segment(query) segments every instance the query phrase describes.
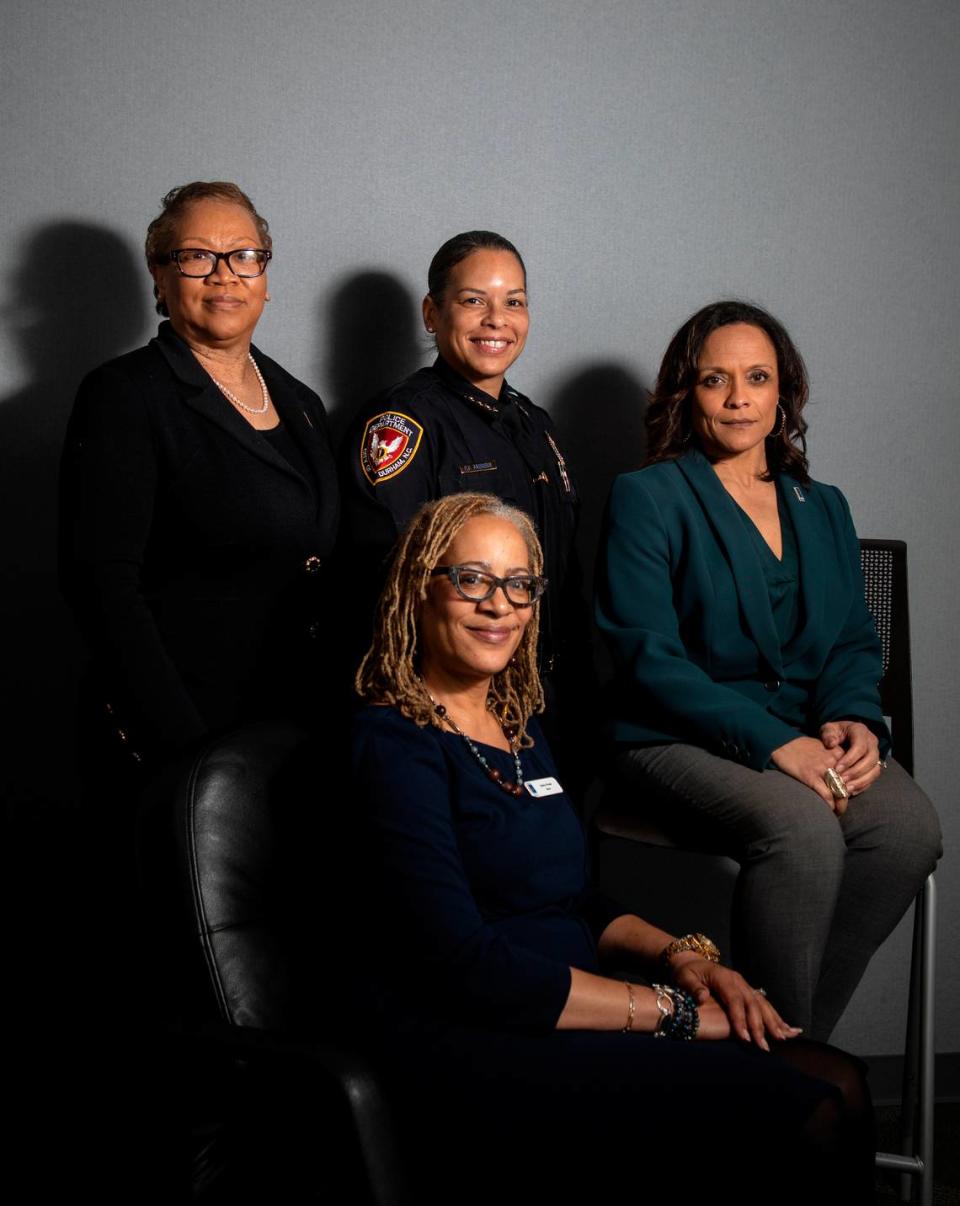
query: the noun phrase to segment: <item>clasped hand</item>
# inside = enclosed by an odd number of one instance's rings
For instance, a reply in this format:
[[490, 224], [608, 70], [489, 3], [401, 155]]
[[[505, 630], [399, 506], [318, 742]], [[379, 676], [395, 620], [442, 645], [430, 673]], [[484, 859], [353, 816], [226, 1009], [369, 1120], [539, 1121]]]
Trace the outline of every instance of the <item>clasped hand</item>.
[[700, 1017], [699, 1037], [705, 1039], [726, 1039], [732, 1035], [746, 1042], [755, 1042], [763, 1051], [769, 1051], [767, 1035], [780, 1040], [792, 1039], [801, 1033], [799, 1029], [787, 1024], [763, 994], [749, 985], [739, 973], [709, 960], [697, 957], [686, 961], [673, 969], [673, 980], [677, 987], [692, 994], [697, 1001]]
[[824, 774], [829, 768], [834, 770], [842, 777], [851, 798], [862, 793], [878, 778], [882, 770], [879, 754], [879, 744], [876, 735], [860, 721], [836, 720], [821, 725], [819, 737], [798, 737], [775, 750], [771, 756], [775, 766], [812, 789], [838, 815], [843, 815], [848, 805], [849, 799], [835, 799], [824, 780]]

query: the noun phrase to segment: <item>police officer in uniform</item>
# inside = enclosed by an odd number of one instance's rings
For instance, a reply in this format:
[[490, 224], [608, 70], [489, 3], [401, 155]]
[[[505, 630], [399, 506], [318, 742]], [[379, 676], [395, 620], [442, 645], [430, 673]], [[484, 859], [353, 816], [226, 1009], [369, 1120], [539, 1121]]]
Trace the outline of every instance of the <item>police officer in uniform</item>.
[[495, 494], [532, 515], [542, 541], [549, 588], [541, 602], [541, 664], [548, 676], [582, 622], [573, 545], [578, 513], [577, 491], [548, 413], [508, 385], [504, 376], [525, 346], [529, 323], [525, 268], [519, 252], [508, 240], [490, 231], [471, 231], [453, 237], [438, 250], [430, 266], [423, 315], [426, 331], [436, 336], [438, 359], [366, 404], [354, 425], [344, 448], [342, 535], [355, 586], [361, 583], [367, 606], [358, 617], [357, 645], [361, 653], [368, 643], [373, 607], [383, 581], [386, 557], [398, 535], [422, 503], [456, 492], [479, 491]]

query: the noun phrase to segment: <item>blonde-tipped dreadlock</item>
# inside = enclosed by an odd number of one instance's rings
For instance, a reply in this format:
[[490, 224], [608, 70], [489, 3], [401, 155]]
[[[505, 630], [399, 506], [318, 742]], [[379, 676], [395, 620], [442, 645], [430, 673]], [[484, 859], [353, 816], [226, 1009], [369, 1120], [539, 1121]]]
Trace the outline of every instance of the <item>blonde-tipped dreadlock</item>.
[[[460, 493], [424, 505], [411, 520], [397, 546], [379, 602], [372, 643], [357, 672], [354, 684], [359, 695], [370, 702], [392, 705], [417, 725], [442, 725], [417, 671], [417, 621], [432, 571], [466, 522], [479, 515], [489, 515], [509, 521], [523, 536], [529, 552], [531, 573], [542, 574], [542, 553], [532, 521], [525, 513], [490, 494]], [[535, 605], [513, 659], [491, 682], [491, 696], [497, 716], [505, 727], [515, 730], [523, 747], [532, 744], [524, 731], [531, 714], [543, 710], [543, 694], [536, 663], [539, 612]]]

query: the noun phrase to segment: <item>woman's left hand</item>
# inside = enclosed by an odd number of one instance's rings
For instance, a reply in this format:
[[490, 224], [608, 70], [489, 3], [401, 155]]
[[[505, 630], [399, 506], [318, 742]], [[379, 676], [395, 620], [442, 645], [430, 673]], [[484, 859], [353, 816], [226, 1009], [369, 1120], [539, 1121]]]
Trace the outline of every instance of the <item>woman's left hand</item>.
[[700, 1005], [715, 998], [729, 1019], [731, 1033], [745, 1042], [755, 1042], [763, 1051], [769, 1051], [766, 1035], [782, 1040], [796, 1037], [801, 1031], [785, 1022], [763, 993], [751, 987], [739, 973], [709, 960], [698, 957], [684, 961], [673, 969], [673, 981], [677, 987], [691, 993]]
[[842, 778], [850, 795], [855, 796], [866, 790], [882, 773], [883, 768], [879, 752], [879, 743], [875, 734], [861, 722], [849, 720], [836, 720], [821, 725], [819, 736], [826, 749], [846, 748], [835, 769]]

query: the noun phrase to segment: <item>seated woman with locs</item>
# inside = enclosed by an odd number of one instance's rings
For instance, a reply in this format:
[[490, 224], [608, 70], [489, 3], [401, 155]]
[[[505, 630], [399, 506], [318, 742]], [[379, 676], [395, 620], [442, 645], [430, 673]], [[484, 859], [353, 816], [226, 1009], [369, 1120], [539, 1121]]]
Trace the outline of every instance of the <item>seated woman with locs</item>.
[[[854, 1201], [868, 1201], [871, 1175], [870, 1109], [855, 1061], [832, 1049], [800, 1040], [764, 995], [717, 961], [717, 951], [702, 934], [676, 938], [588, 890], [582, 829], [533, 715], [543, 704], [536, 664], [538, 603], [546, 586], [539, 544], [529, 517], [489, 495], [458, 494], [424, 505], [400, 540], [380, 602], [374, 639], [357, 675], [357, 690], [368, 703], [355, 717], [354, 775], [368, 840], [362, 844], [370, 912], [358, 920], [362, 963], [377, 967], [360, 992], [363, 1039], [376, 1047], [415, 1168], [417, 1202], [449, 1200], [454, 1177], [457, 1200], [573, 1200], [571, 1194], [632, 1185], [678, 1187], [684, 1154], [694, 1142], [705, 1167], [736, 1177], [739, 1201], [770, 1200], [772, 1170], [780, 1169], [774, 1197], [784, 1202], [811, 1177], [831, 1176]], [[601, 961], [638, 964], [656, 983], [649, 987], [602, 974]]]
[[647, 414], [647, 467], [616, 480], [608, 507], [605, 565], [599, 576], [598, 617], [617, 666], [613, 734], [621, 749], [621, 776], [680, 838], [729, 854], [742, 864], [734, 901], [733, 952], [735, 965], [814, 1038], [828, 1039], [872, 955], [901, 917], [939, 856], [940, 830], [930, 802], [888, 754], [890, 741], [876, 688], [882, 672], [880, 642], [865, 602], [858, 543], [846, 501], [838, 489], [809, 480], [802, 412], [809, 391], [803, 361], [782, 325], [758, 307], [731, 300], [707, 306], [682, 325], [667, 348]]

